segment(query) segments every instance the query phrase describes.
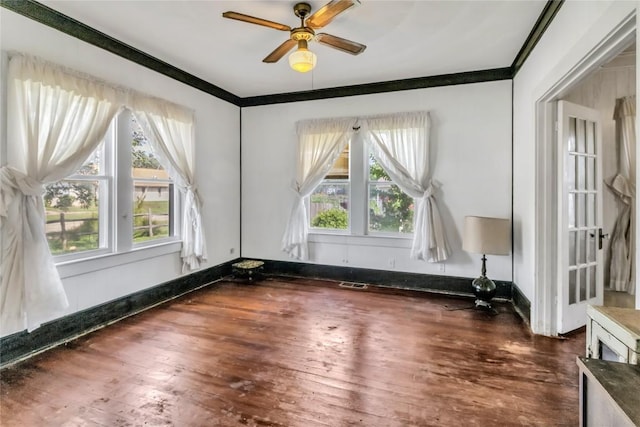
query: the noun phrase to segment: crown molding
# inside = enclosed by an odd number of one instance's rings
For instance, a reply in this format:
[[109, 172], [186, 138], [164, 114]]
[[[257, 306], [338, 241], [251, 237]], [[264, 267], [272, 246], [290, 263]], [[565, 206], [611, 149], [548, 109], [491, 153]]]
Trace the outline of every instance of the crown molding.
[[137, 49], [74, 19], [67, 16], [34, 0], [0, 0], [0, 5], [5, 8], [98, 47], [178, 81], [233, 104], [240, 105], [241, 98], [223, 89]]
[[91, 44], [199, 90], [240, 107], [246, 107], [363, 95], [399, 91], [445, 86], [513, 79], [558, 12], [565, 0], [548, 0], [545, 6], [528, 37], [510, 67], [473, 71], [365, 84], [321, 89], [316, 90], [245, 97], [240, 97], [215, 85], [156, 58], [34, 0], [0, 0], [0, 6]]
[[516, 75], [539, 41], [549, 26], [564, 3], [564, 0], [548, 0], [534, 26], [514, 60], [511, 66], [512, 74], [512, 78], [516, 76]]

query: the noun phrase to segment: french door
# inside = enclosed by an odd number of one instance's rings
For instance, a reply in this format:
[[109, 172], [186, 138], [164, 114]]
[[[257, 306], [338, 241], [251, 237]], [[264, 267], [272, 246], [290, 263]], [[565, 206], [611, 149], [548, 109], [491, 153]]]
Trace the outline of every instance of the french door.
[[559, 197], [558, 270], [558, 333], [565, 333], [585, 325], [587, 320], [586, 311], [587, 304], [602, 305], [603, 300], [602, 205], [601, 124], [598, 111], [564, 101], [558, 101], [558, 137]]

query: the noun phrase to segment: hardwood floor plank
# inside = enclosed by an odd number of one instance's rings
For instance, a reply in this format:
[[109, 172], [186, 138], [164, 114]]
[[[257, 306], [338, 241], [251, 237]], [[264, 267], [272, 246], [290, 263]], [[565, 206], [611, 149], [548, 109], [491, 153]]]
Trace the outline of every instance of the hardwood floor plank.
[[584, 331], [564, 340], [532, 336], [508, 304], [497, 304], [497, 315], [471, 309], [469, 299], [374, 287], [363, 290], [342, 289], [337, 282], [283, 277], [253, 283], [223, 282], [127, 319], [0, 372], [0, 425], [7, 426], [93, 425], [104, 426], [170, 425], [179, 426], [397, 426], [576, 425], [578, 418], [578, 372], [574, 359], [584, 351]]

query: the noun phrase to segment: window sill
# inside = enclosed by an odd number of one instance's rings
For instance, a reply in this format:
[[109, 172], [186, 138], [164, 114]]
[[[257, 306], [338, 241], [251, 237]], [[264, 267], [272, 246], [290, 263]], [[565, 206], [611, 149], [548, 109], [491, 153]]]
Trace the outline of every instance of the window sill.
[[172, 240], [142, 247], [135, 248], [130, 251], [122, 253], [114, 253], [100, 254], [93, 256], [67, 261], [63, 261], [55, 263], [61, 278], [71, 277], [97, 271], [143, 260], [168, 254], [180, 252], [182, 245], [182, 240]]
[[381, 235], [356, 235], [329, 233], [309, 232], [307, 240], [311, 243], [321, 243], [366, 246], [402, 248], [411, 248], [413, 239], [413, 235], [405, 236]]

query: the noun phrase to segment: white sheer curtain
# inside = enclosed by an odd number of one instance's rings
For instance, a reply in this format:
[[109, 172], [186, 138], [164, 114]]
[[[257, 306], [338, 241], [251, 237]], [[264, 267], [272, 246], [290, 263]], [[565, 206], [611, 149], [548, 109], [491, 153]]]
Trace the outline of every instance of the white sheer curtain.
[[370, 144], [373, 155], [395, 184], [404, 192], [414, 198], [414, 237], [410, 255], [412, 259], [419, 259], [431, 262], [445, 261], [450, 253], [444, 230], [434, 195], [435, 189], [431, 181], [429, 171], [429, 139], [430, 119], [427, 112], [416, 112], [368, 118], [362, 121], [365, 140]]
[[121, 92], [81, 75], [38, 59], [21, 55], [13, 55], [9, 62], [7, 86], [8, 132], [7, 166], [0, 168], [0, 225], [3, 235], [3, 258], [0, 273], [0, 335], [25, 329], [31, 330], [63, 313], [68, 304], [65, 292], [50, 253], [44, 230], [45, 216], [42, 196], [45, 184], [57, 181], [77, 170], [102, 140], [111, 121], [121, 106]]
[[356, 119], [332, 119], [297, 122], [296, 129], [298, 137], [297, 168], [296, 181], [294, 185], [295, 199], [287, 226], [282, 241], [282, 250], [287, 253], [293, 258], [304, 260], [308, 259], [307, 235], [308, 231], [308, 219], [304, 201], [322, 181], [333, 165], [353, 134]]
[[609, 288], [619, 291], [625, 291], [631, 294], [635, 294], [635, 272], [633, 267], [635, 255], [635, 187], [636, 173], [635, 169], [636, 145], [635, 123], [636, 119], [636, 100], [634, 96], [617, 99], [614, 115], [616, 121], [618, 141], [617, 145], [618, 153], [618, 172], [607, 185], [619, 201], [620, 210], [612, 231], [610, 245], [611, 255]]
[[207, 253], [201, 217], [201, 202], [197, 193], [194, 172], [195, 161], [194, 120], [192, 112], [169, 102], [144, 96], [133, 96], [131, 104], [135, 115], [146, 134], [150, 136], [149, 140], [163, 167], [169, 171], [171, 177], [184, 195], [181, 237], [183, 241], [181, 256], [183, 261], [183, 272], [187, 267], [192, 270], [199, 268], [201, 262], [207, 260]]

